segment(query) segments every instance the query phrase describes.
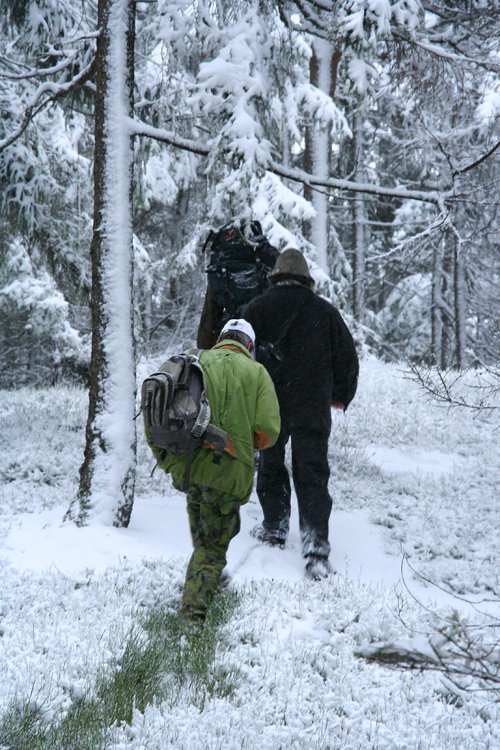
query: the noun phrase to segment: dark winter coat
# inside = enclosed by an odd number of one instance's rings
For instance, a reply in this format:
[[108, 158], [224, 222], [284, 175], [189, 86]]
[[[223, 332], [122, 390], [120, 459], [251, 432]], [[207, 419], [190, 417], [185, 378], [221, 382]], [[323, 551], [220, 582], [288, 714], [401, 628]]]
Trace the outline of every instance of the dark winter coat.
[[282, 361], [277, 372], [271, 372], [276, 389], [283, 421], [289, 425], [303, 425], [329, 431], [331, 423], [330, 406], [335, 403], [347, 408], [356, 392], [359, 367], [357, 355], [352, 337], [338, 310], [303, 284], [277, 284], [248, 304], [242, 312], [242, 316], [251, 323], [256, 333], [257, 359], [262, 359], [259, 354], [259, 346], [268, 342], [276, 343], [292, 317], [300, 310], [296, 318], [278, 347], [282, 354]]

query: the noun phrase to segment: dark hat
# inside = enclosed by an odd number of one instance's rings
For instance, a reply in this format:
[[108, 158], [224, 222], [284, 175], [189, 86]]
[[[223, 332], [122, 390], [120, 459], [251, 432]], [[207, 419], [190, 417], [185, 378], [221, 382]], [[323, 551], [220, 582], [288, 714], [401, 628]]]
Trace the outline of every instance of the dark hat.
[[300, 251], [296, 249], [287, 249], [280, 254], [277, 259], [274, 267], [269, 276], [269, 281], [274, 284], [280, 281], [291, 280], [295, 280], [312, 287], [315, 280], [311, 277], [306, 259]]

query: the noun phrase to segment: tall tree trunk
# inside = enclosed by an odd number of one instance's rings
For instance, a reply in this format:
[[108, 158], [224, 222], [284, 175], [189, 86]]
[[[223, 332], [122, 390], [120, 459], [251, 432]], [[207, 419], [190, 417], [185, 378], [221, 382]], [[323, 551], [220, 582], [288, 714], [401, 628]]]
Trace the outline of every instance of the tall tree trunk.
[[[314, 169], [314, 130], [313, 126], [307, 126], [305, 132], [304, 170], [311, 175]], [[314, 45], [312, 47], [312, 54], [309, 63], [309, 80], [312, 85], [318, 86], [318, 60]], [[304, 220], [302, 228], [303, 235], [312, 242], [312, 220]], [[313, 191], [309, 184], [304, 184], [304, 198], [308, 201], [313, 202]]]
[[438, 248], [435, 247], [433, 257], [432, 289], [431, 320], [431, 364], [436, 365], [441, 361], [442, 337], [442, 303], [441, 290], [442, 268], [442, 256]]
[[[304, 189], [304, 196], [307, 200], [311, 201], [316, 212], [314, 219], [304, 224], [303, 229], [304, 234], [316, 249], [318, 265], [327, 273], [329, 272], [328, 246], [329, 242], [329, 209], [328, 196], [324, 190], [312, 190], [307, 184]], [[337, 71], [340, 55], [339, 51], [334, 52], [330, 42], [316, 38], [312, 45], [312, 55], [310, 61], [310, 83], [333, 98], [335, 88]], [[305, 140], [304, 170], [328, 179], [330, 173], [330, 167], [331, 137], [328, 131], [313, 125], [306, 129]]]
[[464, 248], [459, 236], [455, 233], [453, 251], [454, 255], [453, 259], [454, 263], [454, 317], [455, 339], [455, 363], [457, 368], [461, 369], [466, 366], [466, 317], [467, 313], [466, 300], [466, 269], [464, 259]]
[[[327, 274], [329, 269], [328, 252], [329, 216], [328, 194], [323, 190], [314, 190], [312, 197], [312, 201], [316, 214], [312, 224], [310, 238], [316, 249], [318, 266]], [[328, 178], [330, 174], [330, 163], [331, 137], [329, 131], [325, 129], [315, 129], [312, 135], [313, 168], [314, 173], [324, 178]], [[332, 56], [333, 51], [331, 43], [317, 38], [313, 44], [317, 61], [317, 84], [319, 89], [330, 96], [331, 90]]]
[[444, 247], [444, 255], [442, 261], [442, 339], [440, 365], [441, 369], [445, 369], [453, 365], [454, 326], [453, 313], [453, 253], [450, 244], [451, 236], [447, 233], [445, 238]]
[[[363, 316], [365, 293], [365, 264], [366, 224], [365, 206], [364, 199], [361, 193], [357, 193], [354, 198], [353, 205], [354, 231], [353, 274], [353, 314], [356, 320], [361, 321]], [[364, 160], [364, 136], [362, 111], [358, 107], [354, 116], [354, 126], [353, 130], [355, 157], [355, 180], [362, 183], [365, 179]]]
[[135, 412], [135, 362], [133, 324], [132, 281], [133, 264], [131, 210], [132, 163], [130, 139], [126, 121], [131, 109], [134, 35], [134, 0], [98, 0], [98, 17], [100, 35], [97, 42], [96, 77], [94, 177], [94, 218], [91, 248], [92, 272], [91, 314], [92, 318], [92, 346], [89, 403], [84, 460], [80, 470], [80, 483], [78, 497], [70, 506], [67, 516], [81, 525], [97, 520], [118, 526], [128, 526], [132, 509], [135, 483], [136, 455]]

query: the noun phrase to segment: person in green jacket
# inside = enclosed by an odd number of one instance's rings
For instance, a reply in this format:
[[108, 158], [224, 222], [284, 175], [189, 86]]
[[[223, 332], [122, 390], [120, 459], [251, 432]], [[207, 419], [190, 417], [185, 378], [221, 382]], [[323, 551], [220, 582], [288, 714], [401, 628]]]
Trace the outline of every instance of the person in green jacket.
[[[254, 360], [255, 334], [251, 325], [243, 319], [232, 319], [225, 324], [214, 347], [201, 353], [200, 360], [204, 373], [206, 391], [211, 410], [211, 423], [227, 432], [228, 444], [219, 463], [214, 462], [214, 447], [207, 442], [195, 450], [189, 474], [187, 493], [187, 509], [194, 550], [188, 564], [180, 613], [185, 620], [204, 620], [209, 605], [217, 589], [226, 560], [226, 554], [230, 542], [240, 531], [240, 506], [248, 501], [253, 486], [254, 466], [254, 453], [273, 446], [280, 432], [280, 411], [273, 383], [265, 368]], [[181, 454], [167, 454], [150, 445], [159, 466], [172, 476], [175, 487], [180, 490], [183, 486], [186, 456]]]

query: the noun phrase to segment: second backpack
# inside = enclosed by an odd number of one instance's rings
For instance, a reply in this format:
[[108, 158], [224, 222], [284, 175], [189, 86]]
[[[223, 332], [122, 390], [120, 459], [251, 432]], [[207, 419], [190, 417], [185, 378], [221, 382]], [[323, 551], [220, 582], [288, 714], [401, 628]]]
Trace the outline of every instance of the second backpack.
[[275, 264], [279, 251], [267, 240], [258, 221], [249, 222], [229, 223], [215, 231], [211, 231], [202, 249], [208, 255], [207, 276], [217, 305], [225, 311], [224, 318], [238, 317], [238, 311], [255, 297], [265, 291], [268, 286], [268, 276]]

